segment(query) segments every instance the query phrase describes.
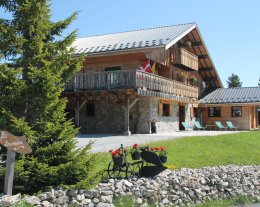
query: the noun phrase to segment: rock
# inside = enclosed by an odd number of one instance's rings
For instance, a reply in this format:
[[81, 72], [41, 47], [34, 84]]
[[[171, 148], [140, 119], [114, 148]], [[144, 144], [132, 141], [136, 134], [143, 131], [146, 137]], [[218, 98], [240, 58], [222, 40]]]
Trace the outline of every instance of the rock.
[[93, 197], [92, 202], [96, 204], [99, 203], [99, 199], [98, 198], [94, 198]]
[[110, 195], [106, 196], [101, 196], [99, 200], [100, 200], [100, 202], [106, 203], [110, 203], [110, 205], [113, 201], [113, 195]]
[[16, 194], [18, 195], [9, 196], [11, 195], [5, 195], [0, 198], [0, 206], [3, 207], [11, 206], [13, 204], [17, 202], [21, 199], [21, 194]]
[[79, 203], [75, 200], [71, 200], [73, 201], [70, 201], [68, 207], [79, 207]]
[[142, 203], [142, 199], [141, 198], [137, 198], [135, 201], [135, 202], [137, 205], [141, 205]]
[[25, 200], [28, 204], [37, 205], [41, 203], [41, 199], [35, 196], [26, 196], [22, 199]]
[[98, 207], [116, 207], [112, 204], [108, 203], [101, 203], [103, 202], [99, 203], [95, 206]]
[[78, 191], [79, 190], [74, 190], [76, 189], [72, 190], [69, 190], [68, 195], [71, 196], [75, 197], [77, 195]]
[[67, 196], [60, 196], [62, 197], [58, 197], [55, 202], [55, 203], [63, 206], [67, 203], [68, 203], [69, 200]]
[[42, 207], [52, 207], [55, 206], [48, 201], [43, 201], [41, 204]]
[[126, 180], [125, 181], [124, 179], [123, 184], [129, 188], [130, 188], [134, 185], [132, 183]]
[[83, 194], [79, 195], [81, 194], [79, 194], [75, 196], [75, 199], [79, 202], [81, 203], [85, 198], [85, 195]]
[[109, 190], [111, 191], [101, 191], [101, 195], [106, 195], [104, 196], [109, 195], [113, 195], [114, 194], [113, 191]]

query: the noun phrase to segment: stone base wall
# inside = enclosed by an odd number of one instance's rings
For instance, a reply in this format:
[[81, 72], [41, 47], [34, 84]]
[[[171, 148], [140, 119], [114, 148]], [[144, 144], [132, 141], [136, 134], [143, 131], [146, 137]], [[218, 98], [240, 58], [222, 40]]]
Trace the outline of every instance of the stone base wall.
[[[159, 104], [161, 100], [149, 97], [141, 97], [137, 102], [131, 109], [129, 113], [129, 127], [131, 132], [135, 134], [151, 134], [151, 121], [154, 119], [158, 120], [156, 122], [157, 133], [163, 133], [179, 131], [179, 107], [177, 102], [169, 101], [169, 103], [173, 106], [172, 109], [171, 116], [159, 116]], [[95, 116], [86, 116], [86, 106], [83, 106], [80, 112], [80, 133], [102, 133], [117, 134], [125, 132], [125, 114], [123, 108], [119, 105], [116, 104], [114, 100], [100, 100], [91, 102], [95, 105]], [[190, 122], [190, 114], [191, 104], [187, 104], [185, 107], [185, 120]]]
[[[188, 206], [202, 203], [209, 199], [220, 199], [233, 197], [237, 195], [244, 195], [253, 198], [255, 201], [260, 202], [260, 165], [240, 166], [233, 166], [229, 166], [209, 167], [205, 167], [201, 169], [191, 169], [183, 168], [179, 170], [166, 170], [153, 178], [131, 178], [128, 180], [115, 180], [111, 179], [104, 183], [100, 183], [97, 187], [91, 190], [68, 190], [58, 189], [43, 193], [37, 196], [25, 196], [23, 199], [37, 207], [116, 207], [113, 203], [116, 197], [130, 196], [134, 199], [135, 206], [146, 207], [148, 202], [152, 203], [156, 206], [162, 207], [171, 206]], [[6, 207], [22, 199], [20, 194], [13, 196], [4, 196], [0, 197], [0, 207]]]
[[116, 105], [114, 101], [104, 100], [101, 100], [97, 101], [92, 101], [95, 106], [95, 115], [93, 116], [86, 116], [86, 106], [81, 109], [80, 112], [80, 132], [83, 133], [123, 133], [125, 129], [125, 124], [124, 112], [123, 108], [119, 105]]

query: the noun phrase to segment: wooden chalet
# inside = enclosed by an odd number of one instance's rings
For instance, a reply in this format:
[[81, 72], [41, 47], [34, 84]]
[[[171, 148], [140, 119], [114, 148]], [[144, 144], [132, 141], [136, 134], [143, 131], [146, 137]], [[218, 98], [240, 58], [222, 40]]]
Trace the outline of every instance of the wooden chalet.
[[[177, 25], [94, 36], [80, 38], [75, 41], [73, 45], [77, 54], [86, 54], [86, 60], [82, 69], [67, 85], [63, 94], [68, 98], [68, 105], [67, 109], [68, 113], [75, 117], [75, 125], [80, 128], [82, 133], [150, 133], [152, 120], [156, 120], [157, 132], [168, 132], [182, 130], [181, 121], [192, 121], [198, 112], [198, 98], [205, 90], [217, 88], [221, 88], [222, 84], [217, 72], [206, 47], [197, 25], [193, 23]], [[136, 69], [142, 64], [149, 59], [151, 67], [155, 63], [155, 73], [151, 73], [143, 72]]]

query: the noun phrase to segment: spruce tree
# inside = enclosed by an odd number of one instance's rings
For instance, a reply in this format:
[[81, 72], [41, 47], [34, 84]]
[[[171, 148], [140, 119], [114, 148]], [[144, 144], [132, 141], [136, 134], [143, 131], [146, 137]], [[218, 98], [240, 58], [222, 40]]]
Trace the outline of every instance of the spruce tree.
[[[0, 18], [0, 121], [0, 129], [9, 131], [16, 135], [26, 135], [33, 150], [32, 154], [28, 155], [17, 155], [14, 186], [22, 186], [25, 192], [34, 192], [38, 190], [44, 190], [47, 186], [70, 185], [84, 186], [92, 183], [89, 171], [95, 159], [87, 153], [92, 144], [83, 149], [76, 149], [76, 145], [74, 137], [78, 130], [74, 128], [72, 121], [65, 118], [66, 99], [60, 97], [66, 82], [81, 68], [84, 58], [74, 56], [73, 50], [70, 46], [76, 37], [76, 31], [72, 32], [64, 38], [61, 38], [63, 32], [76, 17], [77, 13], [73, 13], [70, 17], [62, 21], [55, 22], [51, 21], [49, 0], [0, 0], [0, 5], [5, 11], [11, 15], [11, 19]], [[3, 183], [4, 171], [3, 166], [0, 170], [0, 182]]]
[[228, 86], [228, 88], [238, 87], [242, 87], [242, 82], [240, 82], [240, 79], [238, 75], [231, 73], [233, 74], [229, 77], [228, 78], [227, 82]]

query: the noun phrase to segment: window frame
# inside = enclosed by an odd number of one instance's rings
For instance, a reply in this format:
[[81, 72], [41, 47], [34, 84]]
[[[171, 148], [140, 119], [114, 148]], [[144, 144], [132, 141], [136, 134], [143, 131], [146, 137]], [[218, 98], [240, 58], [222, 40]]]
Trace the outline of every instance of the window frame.
[[[231, 106], [231, 116], [234, 117], [242, 117], [242, 106]], [[240, 108], [240, 115], [236, 116], [235, 114], [234, 116], [234, 108]]]
[[[221, 117], [221, 107], [208, 107], [208, 117], [216, 117]], [[216, 114], [215, 110], [218, 109], [219, 109], [219, 114]], [[213, 112], [212, 116], [211, 115], [210, 109], [213, 108]]]

